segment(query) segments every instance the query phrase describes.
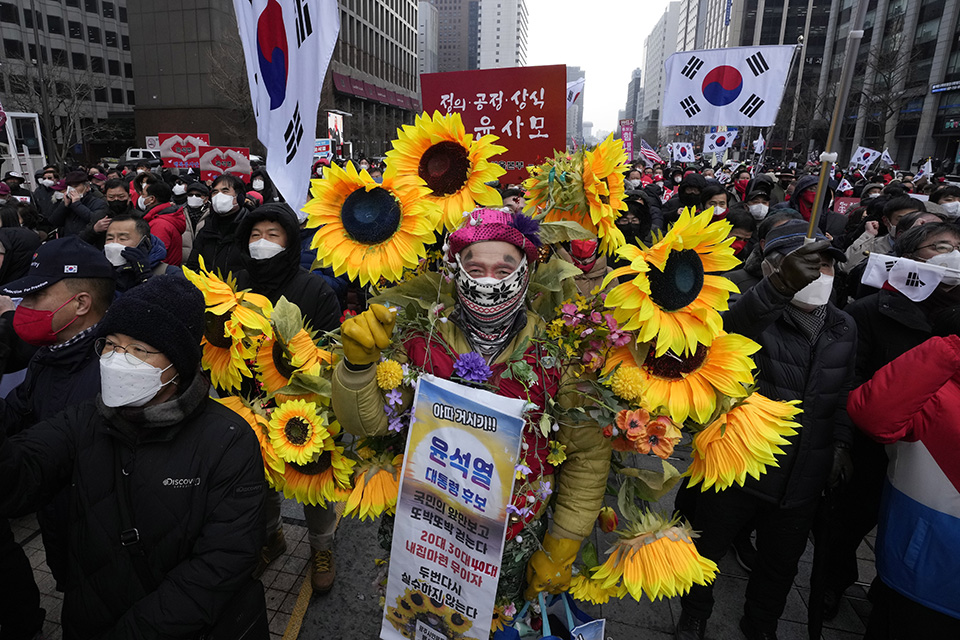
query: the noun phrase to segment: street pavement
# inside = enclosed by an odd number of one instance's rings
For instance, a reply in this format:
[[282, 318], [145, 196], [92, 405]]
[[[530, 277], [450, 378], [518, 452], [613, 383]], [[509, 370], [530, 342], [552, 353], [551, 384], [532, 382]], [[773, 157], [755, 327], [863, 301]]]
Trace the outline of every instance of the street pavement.
[[[384, 579], [383, 569], [375, 560], [386, 558], [377, 541], [377, 522], [361, 522], [352, 518], [343, 519], [338, 530], [335, 551], [337, 578], [331, 593], [306, 597], [301, 588], [309, 575], [309, 551], [302, 508], [295, 501], [286, 500], [283, 506], [284, 528], [288, 546], [287, 553], [272, 564], [263, 576], [270, 619], [271, 640], [374, 640], [378, 638], [381, 620], [378, 586]], [[638, 603], [628, 598], [600, 606], [584, 605], [583, 610], [596, 618], [606, 618], [606, 638], [613, 640], [670, 640], [680, 613], [679, 600], [642, 601]], [[739, 640], [743, 637], [737, 625], [741, 616], [748, 574], [739, 566], [731, 552], [719, 563], [720, 573], [715, 588], [716, 605], [707, 630], [707, 640]], [[871, 604], [866, 599], [866, 588], [875, 576], [873, 553], [875, 538], [872, 534], [860, 547], [860, 583], [849, 589], [835, 620], [825, 623], [822, 640], [859, 640], [863, 635]], [[55, 591], [52, 578], [46, 566], [35, 517], [29, 516], [12, 522], [14, 534], [25, 548], [34, 569], [47, 619], [44, 629], [44, 640], [61, 640], [59, 617], [62, 595]], [[810, 592], [809, 580], [813, 550], [812, 541], [804, 554], [779, 627], [780, 640], [808, 640], [806, 618]], [[594, 531], [594, 542], [603, 557], [614, 537]], [[689, 462], [689, 447], [678, 447], [673, 464], [683, 471]], [[673, 511], [674, 491], [657, 503], [660, 510]], [[298, 595], [306, 606], [298, 634], [295, 623], [300, 617], [296, 606]], [[646, 458], [640, 462], [651, 469], [660, 463], [656, 458]], [[616, 501], [608, 498], [611, 507]]]

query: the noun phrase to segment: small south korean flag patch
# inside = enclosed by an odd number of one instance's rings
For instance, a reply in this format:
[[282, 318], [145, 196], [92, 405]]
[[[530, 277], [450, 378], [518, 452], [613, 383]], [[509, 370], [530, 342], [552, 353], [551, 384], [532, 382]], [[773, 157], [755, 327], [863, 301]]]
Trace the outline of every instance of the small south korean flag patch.
[[79, 271], [77, 265], [64, 265], [64, 273], [67, 274], [75, 274]]

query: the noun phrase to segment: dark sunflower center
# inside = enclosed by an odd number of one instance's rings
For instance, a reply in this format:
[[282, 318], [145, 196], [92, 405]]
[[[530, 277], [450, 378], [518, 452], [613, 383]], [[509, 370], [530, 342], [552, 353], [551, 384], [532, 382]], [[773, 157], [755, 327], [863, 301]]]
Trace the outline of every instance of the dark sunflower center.
[[426, 601], [422, 593], [417, 592], [411, 593], [410, 600], [414, 606], [419, 607], [423, 606]]
[[299, 417], [293, 417], [287, 421], [284, 427], [285, 434], [288, 441], [295, 445], [303, 445], [307, 440], [310, 433], [310, 424], [305, 420]]
[[[455, 612], [451, 615], [450, 620], [453, 625], [458, 627], [464, 624], [465, 620], [459, 613]], [[496, 618], [496, 613], [495, 616]]]
[[650, 283], [651, 297], [656, 304], [667, 311], [673, 311], [684, 308], [695, 300], [703, 287], [704, 279], [704, 273], [702, 261], [696, 251], [688, 249], [671, 253], [662, 272], [652, 265], [647, 275]]
[[411, 611], [412, 609], [411, 605], [407, 600], [403, 599], [401, 599], [399, 603], [400, 608], [406, 611]]
[[[305, 475], [319, 475], [331, 467], [331, 453], [328, 451], [324, 451], [317, 460], [301, 465], [291, 463], [293, 467], [297, 469], [301, 473]], [[401, 601], [401, 605], [405, 603], [405, 601]]]
[[[610, 199], [608, 195], [600, 195], [599, 197], [601, 202], [606, 205], [610, 203]], [[600, 179], [606, 187], [607, 186], [609, 191], [609, 184], [607, 178]]]
[[436, 144], [427, 149], [421, 157], [418, 168], [418, 174], [426, 183], [436, 196], [444, 196], [457, 193], [467, 181], [470, 165], [467, 150], [460, 144], [450, 141], [445, 141]]
[[401, 221], [401, 209], [395, 197], [385, 189], [379, 187], [369, 191], [358, 189], [349, 195], [344, 202], [341, 209], [341, 222], [346, 232], [356, 241], [365, 244], [373, 245], [388, 240], [396, 231]]
[[291, 364], [287, 362], [284, 356], [283, 348], [279, 340], [275, 340], [272, 349], [272, 357], [273, 363], [278, 372], [285, 378], [289, 379], [296, 370]]
[[697, 370], [704, 363], [709, 349], [703, 345], [699, 345], [695, 353], [684, 356], [680, 356], [670, 351], [659, 357], [655, 357], [655, 349], [651, 349], [644, 363], [644, 367], [648, 372], [657, 377], [667, 379], [681, 379], [685, 375]]
[[205, 336], [208, 342], [217, 348], [226, 349], [232, 345], [232, 340], [225, 336], [225, 322], [230, 319], [230, 314], [218, 315], [209, 312], [205, 312]]

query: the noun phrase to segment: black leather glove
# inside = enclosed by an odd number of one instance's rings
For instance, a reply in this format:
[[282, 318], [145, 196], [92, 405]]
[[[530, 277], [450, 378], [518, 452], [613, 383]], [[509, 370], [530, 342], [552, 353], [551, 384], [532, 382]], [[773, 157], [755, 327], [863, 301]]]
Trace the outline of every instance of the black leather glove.
[[828, 485], [832, 490], [848, 483], [852, 477], [853, 473], [853, 463], [850, 451], [850, 447], [847, 443], [840, 441], [835, 441], [833, 451], [833, 461], [828, 482]]
[[135, 279], [141, 282], [147, 279], [150, 273], [150, 268], [148, 254], [146, 249], [139, 247], [127, 247], [121, 252], [121, 256], [126, 259], [127, 263], [125, 266], [130, 270]]
[[779, 265], [769, 279], [774, 288], [783, 295], [791, 297], [818, 278], [821, 274], [820, 270], [821, 260], [820, 253], [827, 249], [830, 245], [828, 241], [823, 240], [804, 245], [784, 256]]

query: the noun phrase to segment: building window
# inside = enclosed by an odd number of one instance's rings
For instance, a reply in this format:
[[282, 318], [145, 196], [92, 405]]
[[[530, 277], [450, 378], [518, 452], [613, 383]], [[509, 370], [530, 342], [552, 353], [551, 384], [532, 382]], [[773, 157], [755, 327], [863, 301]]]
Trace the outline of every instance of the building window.
[[108, 100], [107, 92], [106, 88], [100, 87], [94, 89], [94, 100], [97, 102], [101, 102], [106, 103]]
[[68, 66], [67, 59], [68, 61], [67, 51], [62, 49], [54, 48], [51, 51], [52, 62], [55, 66], [66, 67]]
[[72, 53], [72, 64], [74, 70], [86, 70], [87, 66], [86, 60], [86, 56], [81, 53]]
[[75, 39], [83, 40], [83, 30], [82, 25], [78, 22], [73, 21], [69, 21], [68, 24], [69, 37]]
[[[28, 9], [24, 9], [23, 12], [24, 16], [24, 20], [23, 24], [25, 28], [32, 29], [33, 27], [33, 15], [32, 11]], [[0, 15], [0, 22], [6, 22], [6, 20], [3, 20], [2, 15]], [[0, 6], [7, 4], [5, 3], [0, 3]], [[38, 18], [42, 15], [38, 13]], [[38, 28], [42, 29], [42, 24]], [[2, 13], [2, 9], [0, 9], [0, 13]]]
[[98, 4], [97, 0], [85, 0], [84, 4], [86, 11], [93, 13], [98, 13]]
[[109, 74], [113, 76], [120, 76], [120, 64], [118, 60], [114, 60], [110, 59], [108, 63]]
[[20, 40], [7, 39], [3, 39], [3, 42], [5, 57], [11, 59], [24, 59], [24, 54], [23, 44]]
[[122, 35], [121, 38], [122, 50], [127, 51], [131, 50], [130, 49], [130, 45], [129, 36], [127, 35]]
[[133, 90], [127, 90], [127, 103], [132, 106], [135, 105], [135, 94]]
[[119, 19], [121, 23], [127, 23], [127, 11], [126, 7], [120, 5], [119, 10]]
[[62, 35], [64, 34], [63, 25], [63, 21], [60, 17], [50, 15], [47, 19], [48, 29], [49, 33], [53, 34]]
[[99, 28], [91, 26], [87, 28], [88, 39], [90, 43], [101, 43], [101, 32]]
[[66, 5], [69, 7], [75, 7], [79, 8], [80, 6], [80, 0], [66, 0]]
[[124, 76], [127, 78], [133, 78], [132, 64], [130, 63], [124, 63]]
[[[32, 44], [28, 44], [28, 54], [31, 61], [35, 63], [36, 60], [38, 60], [37, 51], [36, 45]], [[47, 51], [46, 47], [40, 47], [40, 59], [44, 64], [48, 63]]]
[[20, 23], [18, 9], [13, 3], [2, 2], [0, 5], [0, 22], [1, 22], [19, 25]]
[[29, 89], [29, 82], [26, 76], [18, 75], [12, 75], [9, 77], [10, 85], [10, 91], [14, 94], [26, 94]]
[[105, 42], [106, 46], [116, 48], [118, 45], [117, 33], [112, 31], [105, 31]]
[[115, 18], [115, 5], [111, 2], [102, 2], [103, 12], [103, 16], [106, 18]]
[[123, 90], [119, 88], [111, 88], [111, 102], [115, 104], [123, 104]]
[[97, 56], [91, 56], [90, 61], [90, 70], [95, 73], [104, 73], [105, 66], [104, 62], [104, 58]]

